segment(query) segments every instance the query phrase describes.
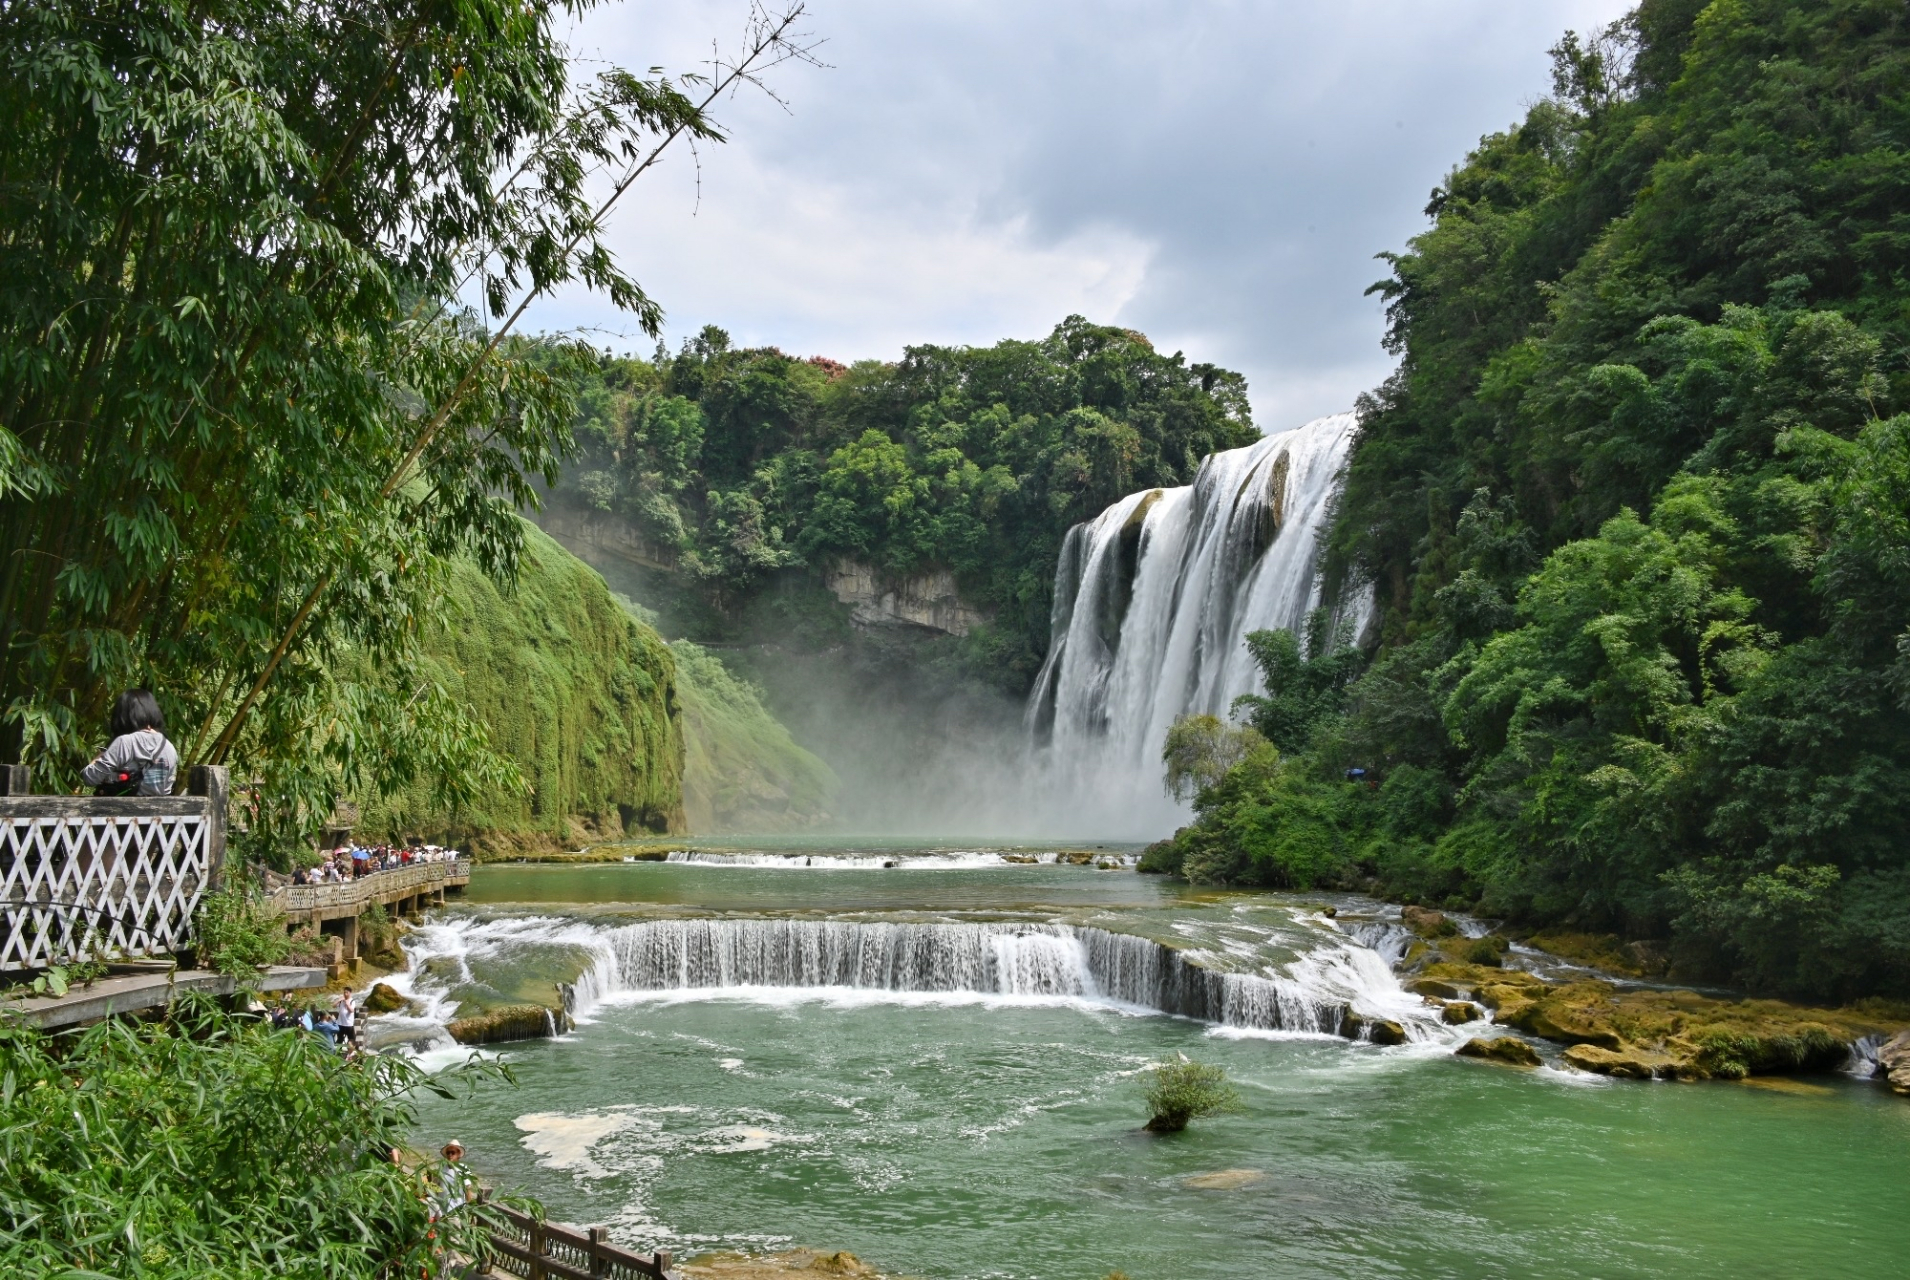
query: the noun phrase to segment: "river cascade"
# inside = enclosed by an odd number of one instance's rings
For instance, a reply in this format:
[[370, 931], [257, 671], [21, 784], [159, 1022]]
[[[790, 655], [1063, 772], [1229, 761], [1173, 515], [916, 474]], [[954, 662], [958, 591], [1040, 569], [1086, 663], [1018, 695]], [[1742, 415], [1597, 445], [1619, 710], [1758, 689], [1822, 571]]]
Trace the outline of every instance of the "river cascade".
[[[1243, 638], [1254, 629], [1303, 628], [1307, 614], [1322, 602], [1315, 562], [1339, 475], [1357, 426], [1355, 415], [1341, 413], [1204, 460], [1192, 485], [1135, 492], [1067, 533], [1057, 564], [1049, 650], [1025, 712], [1031, 737], [1085, 779], [1145, 780], [1148, 794], [1158, 787], [1160, 745], [1175, 718], [1188, 714], [1227, 715], [1234, 698], [1262, 687]], [[1365, 593], [1341, 612], [1356, 635], [1371, 612]]]
[[1243, 1031], [1338, 1034], [1347, 1012], [1396, 1020], [1412, 1039], [1443, 1040], [1450, 1035], [1426, 1004], [1403, 990], [1382, 956], [1352, 939], [1330, 937], [1273, 972], [1227, 971], [1146, 937], [1060, 922], [909, 922], [740, 918], [661, 920], [606, 927], [573, 920], [509, 917], [487, 921], [457, 920], [426, 926], [407, 942], [413, 962], [412, 994], [428, 995], [425, 969], [442, 970], [448, 960], [468, 974], [467, 957], [553, 945], [582, 952], [579, 974], [564, 992], [572, 1015], [587, 1016], [605, 1001], [681, 993], [824, 992], [998, 998], [1060, 998], [1181, 1016]]

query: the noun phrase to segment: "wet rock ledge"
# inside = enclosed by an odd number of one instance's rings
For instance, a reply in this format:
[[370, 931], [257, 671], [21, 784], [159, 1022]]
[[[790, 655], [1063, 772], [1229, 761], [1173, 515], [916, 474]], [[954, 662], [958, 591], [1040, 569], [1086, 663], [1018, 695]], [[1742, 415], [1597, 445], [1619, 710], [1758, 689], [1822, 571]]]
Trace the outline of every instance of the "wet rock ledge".
[[[1832, 1010], [1771, 1000], [1717, 998], [1689, 990], [1623, 985], [1593, 977], [1555, 983], [1501, 964], [1509, 944], [1498, 938], [1465, 938], [1441, 913], [1408, 907], [1403, 922], [1419, 937], [1404, 961], [1406, 987], [1452, 1012], [1468, 1002], [1492, 1010], [1494, 1022], [1564, 1046], [1564, 1063], [1586, 1072], [1632, 1079], [1718, 1080], [1835, 1070], [1847, 1065], [1854, 1044], [1877, 1044], [1878, 1071], [1896, 1092], [1910, 1097], [1910, 1015], [1881, 1005]], [[1538, 1056], [1525, 1045], [1523, 1053], [1503, 1040], [1475, 1039], [1459, 1050], [1462, 1055], [1515, 1065], [1538, 1066]]]
[[468, 1017], [461, 1017], [447, 1024], [446, 1032], [460, 1044], [477, 1045], [550, 1037], [568, 1030], [570, 1023], [566, 1012], [535, 1004], [524, 1004], [496, 1008]]

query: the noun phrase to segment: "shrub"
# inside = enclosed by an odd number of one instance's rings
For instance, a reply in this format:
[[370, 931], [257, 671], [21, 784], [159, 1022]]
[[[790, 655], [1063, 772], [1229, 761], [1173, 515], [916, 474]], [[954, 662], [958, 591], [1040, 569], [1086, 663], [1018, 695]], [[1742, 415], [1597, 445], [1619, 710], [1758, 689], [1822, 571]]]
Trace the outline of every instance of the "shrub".
[[1183, 1054], [1156, 1064], [1145, 1098], [1152, 1114], [1145, 1128], [1155, 1132], [1179, 1132], [1192, 1120], [1239, 1109], [1239, 1094], [1225, 1079], [1224, 1068], [1187, 1059]]
[[447, 1275], [452, 1253], [483, 1257], [482, 1208], [462, 1208], [433, 1223], [421, 1191], [438, 1183], [437, 1167], [403, 1168], [390, 1159], [416, 1123], [408, 1098], [420, 1086], [449, 1096], [452, 1082], [502, 1071], [479, 1065], [431, 1078], [395, 1055], [348, 1061], [318, 1038], [224, 1012], [208, 999], [187, 994], [166, 1023], [138, 1024], [113, 1019], [60, 1041], [14, 1023], [0, 1023], [0, 1168], [0, 1275], [108, 1275], [173, 1280], [216, 1275], [236, 1279], [349, 1280]]
[[238, 980], [242, 986], [256, 982], [262, 968], [282, 962], [292, 952], [295, 943], [287, 934], [282, 918], [268, 909], [261, 895], [248, 884], [204, 894], [195, 921], [199, 963]]

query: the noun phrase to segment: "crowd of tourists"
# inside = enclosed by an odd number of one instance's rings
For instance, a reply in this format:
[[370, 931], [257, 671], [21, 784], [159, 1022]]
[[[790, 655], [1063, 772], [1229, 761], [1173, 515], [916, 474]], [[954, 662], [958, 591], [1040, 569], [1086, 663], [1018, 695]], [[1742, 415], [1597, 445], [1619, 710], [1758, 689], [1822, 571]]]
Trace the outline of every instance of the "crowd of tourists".
[[422, 863], [454, 861], [461, 856], [457, 850], [424, 843], [401, 845], [343, 845], [324, 852], [320, 862], [311, 868], [301, 868], [294, 873], [292, 883], [297, 884], [341, 883], [385, 870], [399, 869]]
[[267, 1008], [266, 1015], [276, 1029], [296, 1028], [322, 1037], [328, 1045], [345, 1053], [348, 1058], [356, 1058], [360, 1052], [358, 1033], [359, 1014], [351, 990], [342, 990], [315, 1007], [295, 1005], [287, 994], [281, 993], [274, 1004]]

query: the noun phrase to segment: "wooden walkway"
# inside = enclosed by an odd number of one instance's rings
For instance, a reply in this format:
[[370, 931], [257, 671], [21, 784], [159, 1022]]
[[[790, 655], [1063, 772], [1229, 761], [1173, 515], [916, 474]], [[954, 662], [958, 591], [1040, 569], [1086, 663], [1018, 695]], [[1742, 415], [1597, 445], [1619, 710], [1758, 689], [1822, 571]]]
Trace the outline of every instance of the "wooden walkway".
[[[207, 970], [171, 970], [149, 973], [124, 974], [98, 979], [89, 987], [73, 987], [64, 997], [38, 996], [0, 1002], [0, 1014], [11, 1014], [44, 1031], [97, 1022], [109, 1016], [168, 1006], [179, 991], [195, 991], [210, 995], [232, 995], [237, 988], [233, 978]], [[257, 989], [265, 992], [324, 987], [327, 981], [326, 969], [276, 966], [263, 972]]]
[[340, 971], [355, 971], [359, 952], [358, 918], [373, 902], [393, 909], [394, 914], [407, 915], [444, 903], [446, 891], [461, 890], [471, 879], [472, 859], [460, 859], [425, 863], [375, 872], [346, 881], [305, 885], [279, 884], [267, 891], [267, 903], [285, 917], [288, 926], [307, 925], [338, 940], [336, 955]]
[[294, 921], [315, 923], [359, 915], [372, 902], [399, 907], [400, 913], [406, 913], [414, 899], [419, 909], [428, 902], [441, 903], [446, 889], [463, 887], [470, 881], [472, 862], [468, 857], [454, 860], [424, 863], [372, 873], [342, 882], [301, 885], [283, 884], [269, 891], [268, 903]]

